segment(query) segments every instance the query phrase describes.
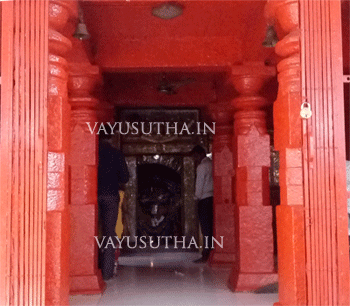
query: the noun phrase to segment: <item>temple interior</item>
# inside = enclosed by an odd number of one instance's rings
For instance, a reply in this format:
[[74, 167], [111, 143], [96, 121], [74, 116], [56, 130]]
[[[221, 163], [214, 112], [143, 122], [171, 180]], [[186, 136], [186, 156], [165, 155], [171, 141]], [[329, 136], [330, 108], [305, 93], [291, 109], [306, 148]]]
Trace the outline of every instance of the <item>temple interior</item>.
[[[0, 305], [270, 305], [350, 305], [349, 246], [350, 228], [346, 205], [350, 200], [350, 182], [346, 191], [346, 161], [350, 161], [350, 0], [345, 0], [31, 0], [0, 1], [1, 64], [0, 145], [0, 249]], [[102, 226], [98, 208], [98, 167], [101, 125], [116, 124], [118, 130], [112, 137], [112, 146], [123, 153], [130, 176], [122, 191], [118, 237], [124, 239], [115, 255], [115, 276], [104, 281], [101, 270], [101, 251], [98, 244]], [[206, 263], [196, 263], [206, 242], [201, 229], [195, 200], [196, 162], [190, 152], [197, 145], [203, 147], [213, 164], [213, 234], [215, 244]], [[140, 248], [140, 236], [155, 242], [159, 236], [184, 238], [181, 243], [160, 241], [157, 247]]]

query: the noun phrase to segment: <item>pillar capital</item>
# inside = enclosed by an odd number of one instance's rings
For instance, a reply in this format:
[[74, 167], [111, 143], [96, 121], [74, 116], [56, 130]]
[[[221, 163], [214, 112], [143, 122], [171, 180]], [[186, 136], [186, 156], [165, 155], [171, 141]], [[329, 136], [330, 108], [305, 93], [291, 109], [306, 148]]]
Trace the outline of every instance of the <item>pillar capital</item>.
[[232, 66], [232, 71], [230, 76], [229, 81], [234, 87], [237, 92], [242, 96], [257, 96], [264, 86], [265, 82], [276, 75], [276, 69], [270, 66], [266, 66], [263, 62], [246, 62], [241, 65]]
[[211, 119], [215, 122], [216, 122], [216, 126], [230, 126], [232, 125], [233, 117], [233, 111], [231, 103], [227, 101], [222, 101], [224, 102], [220, 102], [210, 103], [208, 107], [208, 112], [210, 116]]
[[100, 72], [100, 68], [89, 63], [84, 62], [82, 63], [70, 63], [69, 68], [68, 90], [69, 94], [69, 99], [72, 111], [72, 126], [74, 126], [78, 123], [83, 123], [85, 127], [85, 122], [94, 122], [98, 120], [98, 109], [100, 109], [100, 103], [99, 99], [100, 89], [102, 82], [102, 77]]
[[298, 28], [299, 24], [299, 0], [268, 0], [265, 9], [265, 17], [269, 23], [278, 22], [284, 32], [287, 33], [291, 32], [293, 29]]
[[231, 101], [232, 106], [235, 111], [234, 117], [235, 121], [235, 134], [240, 135], [247, 134], [253, 126], [261, 135], [266, 134], [266, 116], [264, 108], [273, 102], [269, 101], [259, 94], [263, 87], [265, 82], [276, 75], [276, 68], [266, 66], [261, 62], [249, 62], [239, 66], [233, 67], [230, 81], [236, 90], [240, 95]]
[[244, 74], [242, 75], [232, 75], [231, 78], [232, 83], [234, 87], [239, 94], [243, 96], [248, 96], [257, 95], [261, 90], [267, 78], [263, 75], [255, 74], [257, 75], [251, 74]]
[[77, 18], [78, 16], [78, 2], [76, 1], [51, 0], [50, 0], [49, 3], [49, 22], [50, 28], [61, 32], [65, 28], [67, 23], [70, 18]]
[[95, 96], [98, 94], [100, 87], [102, 83], [102, 78], [100, 70], [98, 66], [91, 65], [90, 63], [71, 63], [69, 66], [69, 73], [68, 88], [70, 97], [74, 97], [75, 98], [80, 97]]

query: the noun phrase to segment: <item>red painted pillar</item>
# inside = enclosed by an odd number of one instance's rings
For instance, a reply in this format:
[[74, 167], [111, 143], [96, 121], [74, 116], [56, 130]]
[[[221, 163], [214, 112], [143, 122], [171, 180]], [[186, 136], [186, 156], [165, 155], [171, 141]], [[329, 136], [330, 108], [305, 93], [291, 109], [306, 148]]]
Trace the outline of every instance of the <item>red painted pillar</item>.
[[232, 190], [233, 190], [233, 177], [234, 173], [233, 162], [232, 142], [233, 126], [232, 107], [229, 102], [222, 102], [218, 103], [213, 103], [210, 107], [209, 111], [213, 120], [216, 124], [215, 134], [213, 138], [212, 148], [213, 168], [214, 194], [214, 201], [213, 205], [214, 211], [214, 236], [220, 243], [223, 236], [223, 249], [217, 245], [211, 254], [210, 261], [210, 265], [223, 264], [232, 264], [234, 260], [235, 243], [234, 238], [234, 202]]
[[91, 133], [88, 127], [87, 122], [93, 127], [98, 118], [96, 109], [99, 103], [98, 99], [94, 95], [95, 90], [100, 82], [100, 75], [99, 68], [86, 63], [71, 64], [69, 85], [70, 103], [72, 108], [71, 123], [71, 155], [70, 159], [71, 179], [71, 234], [70, 257], [70, 271], [71, 281], [70, 292], [73, 294], [92, 294], [101, 293], [105, 288], [105, 284], [102, 278], [101, 272], [97, 266], [97, 257], [98, 253], [97, 244], [94, 237], [98, 235], [97, 228], [98, 217], [97, 202], [97, 181], [98, 151], [98, 137], [96, 133]]
[[46, 259], [46, 305], [68, 305], [69, 301], [68, 297], [69, 293], [69, 242], [70, 236], [69, 207], [68, 168], [70, 121], [70, 106], [68, 102], [68, 93], [67, 88], [68, 76], [67, 53], [71, 47], [71, 41], [67, 38], [73, 34], [66, 32], [66, 26], [68, 21], [73, 15], [77, 15], [77, 7], [75, 1], [49, 1], [49, 68], [48, 91], [48, 114], [47, 118], [48, 130], [48, 171], [47, 194], [47, 213], [46, 226], [47, 230]]
[[[343, 99], [340, 0], [267, 0], [266, 17], [280, 27], [280, 40], [275, 48], [276, 53], [282, 58], [278, 65], [279, 92], [274, 107], [275, 147], [280, 153], [280, 172], [281, 204], [277, 209], [277, 228], [279, 271], [279, 305], [349, 305], [349, 252], [348, 247], [345, 174], [344, 103]], [[308, 120], [300, 118], [300, 108], [304, 101], [310, 102], [313, 113]]]
[[272, 207], [270, 206], [269, 189], [270, 143], [270, 139], [266, 129], [266, 112], [262, 109], [270, 103], [258, 94], [263, 86], [265, 80], [271, 77], [269, 69], [265, 70], [263, 65], [250, 68], [255, 74], [232, 75], [232, 83], [240, 95], [231, 102], [236, 111], [234, 115], [234, 139], [233, 143], [236, 156], [236, 186], [235, 190], [236, 204], [236, 222], [237, 256], [230, 277], [230, 285], [235, 291], [252, 290], [277, 281], [277, 276], [274, 265], [273, 235], [272, 220]]
[[268, 19], [274, 16], [280, 20], [278, 23], [286, 36], [281, 37], [275, 50], [282, 58], [278, 65], [278, 78], [279, 86], [278, 97], [274, 104], [274, 148], [279, 151], [280, 161], [280, 183], [281, 205], [276, 208], [279, 276], [279, 300], [282, 305], [306, 305], [306, 284], [305, 232], [302, 163], [302, 131], [300, 113], [301, 98], [300, 57], [299, 1], [269, 1], [266, 8]]

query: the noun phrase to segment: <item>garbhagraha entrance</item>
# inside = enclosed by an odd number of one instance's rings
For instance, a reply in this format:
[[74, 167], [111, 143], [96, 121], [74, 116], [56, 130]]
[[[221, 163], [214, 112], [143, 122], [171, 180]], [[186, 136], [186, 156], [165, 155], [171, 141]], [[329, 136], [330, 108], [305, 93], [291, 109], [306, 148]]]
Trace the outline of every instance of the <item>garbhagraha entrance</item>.
[[[138, 195], [137, 202], [137, 236], [143, 236], [155, 239], [159, 236], [181, 236], [182, 232], [181, 223], [181, 175], [170, 168], [161, 164], [144, 163], [146, 164], [140, 164], [137, 168]], [[159, 159], [160, 155], [155, 155], [153, 159]]]
[[[143, 124], [154, 126], [158, 125], [159, 129], [139, 129], [139, 133], [125, 133], [125, 124], [116, 138], [125, 155], [131, 176], [125, 191], [125, 199], [122, 210], [124, 230], [123, 234], [132, 240], [136, 237], [144, 236], [148, 239], [157, 236], [171, 236], [184, 237], [187, 242], [193, 237], [197, 242], [200, 235], [199, 231], [198, 218], [194, 198], [195, 165], [189, 153], [196, 144], [200, 144], [209, 151], [213, 134], [203, 130], [202, 126], [195, 135], [189, 129], [197, 128], [195, 122], [200, 122], [201, 113], [199, 109], [170, 109], [148, 108], [146, 109], [123, 109], [117, 110], [117, 122], [129, 122], [135, 126]], [[188, 133], [180, 132], [183, 125], [189, 128]], [[171, 245], [174, 241], [168, 240]], [[162, 238], [161, 245], [165, 243]]]

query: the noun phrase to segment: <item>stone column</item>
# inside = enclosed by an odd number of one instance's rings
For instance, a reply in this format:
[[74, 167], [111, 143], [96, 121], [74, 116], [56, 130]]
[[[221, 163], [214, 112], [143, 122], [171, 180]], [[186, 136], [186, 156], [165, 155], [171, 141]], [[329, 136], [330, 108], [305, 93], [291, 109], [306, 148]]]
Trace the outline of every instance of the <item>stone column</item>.
[[183, 200], [184, 224], [184, 230], [183, 235], [185, 235], [189, 242], [192, 237], [199, 241], [199, 230], [198, 213], [196, 207], [194, 204], [194, 192], [195, 188], [194, 184], [195, 180], [195, 168], [193, 158], [189, 156], [183, 156], [183, 187], [182, 191], [184, 196]]
[[129, 180], [126, 185], [125, 192], [125, 199], [122, 207], [123, 211], [123, 215], [124, 235], [130, 236], [130, 240], [134, 242], [136, 238], [134, 238], [137, 234], [137, 197], [138, 193], [137, 170], [137, 156], [126, 156], [126, 162], [128, 166], [129, 174]]
[[215, 134], [213, 138], [212, 148], [213, 168], [214, 194], [214, 200], [213, 204], [214, 214], [214, 238], [220, 242], [223, 236], [223, 249], [215, 243], [215, 248], [211, 255], [210, 260], [210, 265], [223, 264], [233, 264], [235, 253], [234, 226], [235, 226], [234, 215], [233, 180], [234, 172], [234, 168], [232, 147], [233, 121], [232, 113], [233, 113], [231, 104], [228, 102], [211, 103], [209, 111], [212, 118], [216, 125]]
[[74, 294], [94, 294], [101, 293], [105, 288], [101, 273], [97, 265], [98, 247], [94, 236], [98, 236], [97, 183], [98, 151], [98, 134], [90, 132], [87, 122], [93, 127], [98, 120], [97, 109], [99, 101], [94, 95], [95, 90], [101, 80], [101, 76], [98, 67], [85, 64], [72, 64], [70, 68], [70, 76], [69, 85], [70, 103], [72, 108], [71, 121], [71, 154], [70, 158], [71, 194], [71, 224], [70, 267], [71, 284], [70, 292]]
[[69, 19], [73, 16], [77, 16], [77, 3], [74, 1], [49, 1], [49, 67], [48, 90], [48, 114], [47, 118], [48, 130], [48, 169], [47, 192], [47, 208], [46, 227], [47, 231], [46, 256], [46, 305], [69, 305], [69, 241], [70, 237], [69, 206], [68, 169], [69, 141], [70, 125], [70, 107], [68, 100], [67, 84], [68, 79], [67, 53], [71, 48], [71, 43], [68, 37], [73, 34], [66, 32], [66, 27]]
[[301, 98], [301, 77], [300, 48], [299, 9], [299, 1], [268, 1], [266, 8], [266, 16], [269, 21], [276, 18], [286, 36], [280, 40], [276, 46], [275, 51], [282, 59], [277, 66], [279, 87], [277, 99], [274, 103], [274, 148], [279, 151], [280, 161], [279, 179], [280, 183], [281, 204], [276, 208], [277, 229], [279, 280], [279, 300], [282, 305], [305, 305], [307, 292], [306, 275], [305, 239], [302, 156], [302, 130], [300, 114]]
[[270, 206], [269, 189], [270, 143], [270, 139], [266, 127], [266, 113], [264, 109], [269, 103], [266, 99], [259, 95], [265, 81], [276, 72], [262, 64], [249, 67], [244, 71], [233, 73], [231, 81], [240, 96], [232, 100], [232, 105], [235, 109], [234, 120], [234, 130], [233, 145], [236, 156], [235, 166], [236, 174], [235, 184], [236, 222], [237, 256], [230, 277], [230, 285], [236, 291], [253, 290], [277, 281], [277, 276], [274, 265], [272, 214], [272, 207]]

